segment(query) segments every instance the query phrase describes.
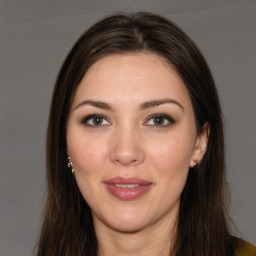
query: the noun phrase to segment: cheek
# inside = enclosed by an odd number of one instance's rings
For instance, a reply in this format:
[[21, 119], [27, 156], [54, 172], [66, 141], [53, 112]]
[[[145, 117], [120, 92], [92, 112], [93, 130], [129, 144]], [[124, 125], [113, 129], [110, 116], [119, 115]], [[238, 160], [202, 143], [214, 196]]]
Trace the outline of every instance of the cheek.
[[149, 153], [151, 161], [150, 164], [154, 170], [157, 184], [161, 184], [161, 194], [166, 195], [166, 205], [172, 204], [179, 199], [186, 182], [189, 169], [190, 160], [193, 152], [194, 145], [193, 141], [190, 136], [180, 136], [171, 136], [168, 138], [162, 140], [158, 140], [157, 147], [152, 147]]
[[75, 178], [80, 191], [87, 202], [90, 206], [95, 208], [95, 202], [97, 202], [97, 196], [100, 185], [103, 179], [102, 174], [103, 174], [102, 170], [104, 170], [107, 156], [107, 145], [101, 140], [95, 140], [87, 137], [79, 140], [74, 140], [68, 144], [69, 153], [74, 167], [75, 173]]
[[104, 167], [105, 162], [106, 164], [107, 152], [108, 151], [106, 143], [105, 142], [101, 140], [94, 140], [93, 138], [89, 138], [87, 137], [82, 139], [78, 136], [81, 139], [77, 140], [69, 141], [68, 146], [69, 154], [72, 160], [73, 165], [76, 173], [82, 173], [86, 175], [90, 173], [95, 173], [100, 172]]
[[158, 145], [149, 147], [149, 153], [151, 161], [152, 159], [152, 164], [157, 167], [157, 165], [159, 170], [164, 170], [169, 171], [184, 168], [187, 170], [189, 167], [190, 160], [193, 153], [193, 141], [188, 138], [183, 137], [179, 136], [172, 136], [174, 137], [160, 139], [155, 145]]
[[151, 151], [151, 164], [155, 170], [156, 178], [156, 183], [161, 184], [161, 188], [159, 188], [162, 192], [158, 194], [166, 195], [164, 200], [164, 204], [168, 207], [172, 207], [179, 199], [184, 187], [186, 182], [189, 169], [189, 165], [191, 156], [193, 151], [191, 146], [188, 145], [188, 140], [181, 139], [178, 137], [170, 139], [169, 141], [159, 142], [158, 147], [154, 147], [154, 151]]

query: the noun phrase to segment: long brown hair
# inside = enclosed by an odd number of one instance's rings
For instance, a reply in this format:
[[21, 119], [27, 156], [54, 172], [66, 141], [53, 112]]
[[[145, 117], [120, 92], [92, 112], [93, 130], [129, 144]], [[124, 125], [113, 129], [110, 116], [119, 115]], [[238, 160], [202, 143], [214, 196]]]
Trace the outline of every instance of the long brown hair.
[[185, 187], [181, 196], [181, 203], [176, 236], [174, 244], [174, 256], [214, 256], [227, 255], [230, 239], [227, 221], [228, 215], [226, 210], [227, 194], [224, 155], [224, 140], [222, 115], [218, 96], [213, 78], [205, 60], [198, 49], [188, 36], [169, 20], [155, 14], [138, 12], [131, 14], [122, 13], [110, 16], [98, 22], [85, 32], [75, 44], [68, 55], [59, 73], [55, 86], [51, 105], [47, 137], [47, 199], [44, 211], [44, 218], [38, 248], [38, 256], [52, 255], [71, 256], [96, 256], [98, 248], [97, 240], [93, 225], [90, 209], [80, 192], [70, 170], [67, 165], [66, 125], [70, 108], [75, 91], [81, 80], [89, 68], [98, 60], [104, 56], [117, 53], [138, 52], [151, 52], [163, 57], [174, 67], [186, 86], [189, 93], [196, 119], [197, 132], [200, 133], [204, 124], [208, 122], [210, 127], [210, 131], [207, 150], [199, 167], [190, 170]]

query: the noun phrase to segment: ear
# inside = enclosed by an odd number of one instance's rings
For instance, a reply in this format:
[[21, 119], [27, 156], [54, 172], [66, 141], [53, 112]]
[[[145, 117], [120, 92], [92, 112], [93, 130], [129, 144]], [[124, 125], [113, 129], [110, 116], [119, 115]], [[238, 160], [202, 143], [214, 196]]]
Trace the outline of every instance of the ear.
[[193, 154], [192, 155], [189, 167], [191, 168], [197, 165], [202, 159], [207, 149], [208, 140], [210, 132], [210, 127], [208, 122], [206, 123], [205, 123], [201, 132], [197, 137]]

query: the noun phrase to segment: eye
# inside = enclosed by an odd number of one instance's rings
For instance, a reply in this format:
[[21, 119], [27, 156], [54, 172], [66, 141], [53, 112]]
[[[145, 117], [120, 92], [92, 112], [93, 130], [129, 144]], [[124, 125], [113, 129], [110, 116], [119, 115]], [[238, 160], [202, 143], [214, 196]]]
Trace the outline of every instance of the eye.
[[161, 113], [152, 115], [147, 119], [146, 124], [146, 125], [150, 126], [154, 126], [160, 128], [164, 127], [168, 127], [171, 124], [175, 123], [175, 121], [171, 116], [164, 114], [159, 114]]
[[91, 114], [93, 115], [89, 115], [85, 117], [81, 120], [81, 123], [87, 126], [95, 127], [106, 126], [110, 125], [110, 123], [105, 116], [98, 114]]

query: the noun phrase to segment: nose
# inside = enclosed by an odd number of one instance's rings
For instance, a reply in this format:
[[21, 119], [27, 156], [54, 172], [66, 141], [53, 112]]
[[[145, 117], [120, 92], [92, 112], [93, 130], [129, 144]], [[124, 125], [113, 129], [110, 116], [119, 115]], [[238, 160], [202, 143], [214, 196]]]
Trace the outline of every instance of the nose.
[[127, 129], [118, 129], [113, 135], [111, 145], [110, 158], [112, 162], [117, 163], [124, 166], [135, 165], [137, 165], [143, 162], [145, 158], [142, 142], [139, 135], [135, 130], [134, 128], [129, 129], [125, 128]]

